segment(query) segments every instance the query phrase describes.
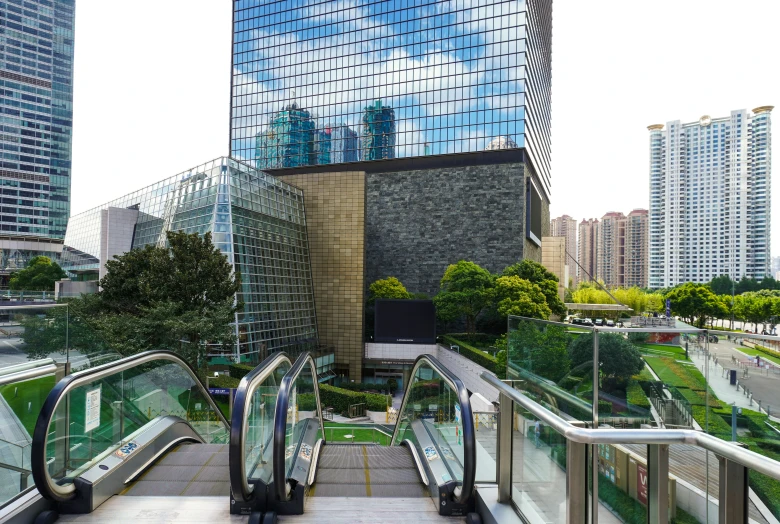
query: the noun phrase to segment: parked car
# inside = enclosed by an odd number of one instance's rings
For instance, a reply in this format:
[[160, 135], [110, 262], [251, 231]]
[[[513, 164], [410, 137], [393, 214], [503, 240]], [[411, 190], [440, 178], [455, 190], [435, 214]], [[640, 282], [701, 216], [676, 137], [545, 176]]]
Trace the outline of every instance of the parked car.
[[596, 326], [603, 326], [604, 324], [604, 323], [603, 319], [599, 318], [597, 318], [594, 323], [595, 323]]
[[581, 325], [592, 326], [594, 325], [592, 320], [589, 318], [584, 318]]
[[607, 320], [606, 322], [606, 326], [609, 327], [615, 327], [615, 322], [612, 320]]

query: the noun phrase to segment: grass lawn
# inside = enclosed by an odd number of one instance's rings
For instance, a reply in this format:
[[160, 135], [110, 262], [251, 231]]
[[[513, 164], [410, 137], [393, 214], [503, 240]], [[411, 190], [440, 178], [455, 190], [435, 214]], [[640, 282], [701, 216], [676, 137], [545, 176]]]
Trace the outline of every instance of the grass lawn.
[[[55, 384], [55, 376], [46, 376], [19, 383], [6, 385], [0, 388], [0, 393], [20, 420], [22, 424], [30, 435], [32, 435], [41, 407], [49, 393]], [[31, 406], [28, 411], [28, 404]]]
[[647, 343], [634, 344], [639, 348], [641, 352], [653, 353], [660, 352], [664, 357], [663, 353], [669, 353], [674, 355], [678, 359], [685, 359], [685, 349], [676, 345], [667, 345]]
[[780, 357], [773, 356], [771, 350], [765, 350], [746, 347], [739, 347], [736, 349], [748, 355], [761, 357], [763, 359], [765, 358], [779, 365], [780, 365]]
[[[390, 445], [391, 438], [385, 434], [373, 429], [373, 426], [368, 426], [364, 429], [359, 425], [346, 424], [333, 422], [325, 422], [325, 436], [327, 441], [332, 442], [337, 442], [374, 443], [385, 446]], [[353, 435], [355, 439], [346, 438], [345, 435]], [[320, 431], [317, 438], [322, 436]]]

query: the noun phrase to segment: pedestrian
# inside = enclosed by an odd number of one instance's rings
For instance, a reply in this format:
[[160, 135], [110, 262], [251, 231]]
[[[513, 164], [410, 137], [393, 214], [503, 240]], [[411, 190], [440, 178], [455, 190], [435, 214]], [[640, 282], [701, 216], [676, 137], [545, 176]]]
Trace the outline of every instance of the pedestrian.
[[538, 419], [535, 423], [535, 444], [536, 448], [540, 448], [540, 442], [541, 424], [539, 420]]

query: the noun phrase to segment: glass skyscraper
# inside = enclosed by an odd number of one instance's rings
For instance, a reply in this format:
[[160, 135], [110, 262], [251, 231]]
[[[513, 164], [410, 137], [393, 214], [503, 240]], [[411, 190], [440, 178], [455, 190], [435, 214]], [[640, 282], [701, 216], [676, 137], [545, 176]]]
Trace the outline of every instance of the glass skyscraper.
[[[310, 154], [318, 132], [333, 124], [345, 126], [360, 136], [360, 161], [483, 151], [490, 144], [525, 148], [545, 191], [549, 194], [549, 171], [551, 0], [434, 1], [430, 0], [367, 1], [358, 3], [289, 1], [234, 0], [231, 155], [262, 168], [347, 162], [351, 160], [334, 155]], [[280, 125], [280, 115], [293, 107], [308, 114], [313, 131], [301, 133], [290, 124]]]
[[302, 190], [229, 158], [220, 158], [75, 216], [71, 219], [62, 257], [62, 266], [73, 280], [94, 280], [105, 275], [105, 262], [132, 249], [153, 245], [165, 246], [168, 230], [204, 234], [210, 231], [214, 243], [228, 258], [241, 280], [241, 289], [237, 300], [245, 305], [236, 318], [236, 331], [239, 341], [232, 359], [256, 361], [271, 351], [284, 350], [292, 352], [313, 347], [318, 342]]
[[2, 110], [0, 140], [2, 159], [0, 163], [0, 274], [24, 266], [32, 255], [45, 254], [56, 257], [61, 250], [70, 212], [70, 193], [74, 31], [75, 0], [6, 0], [0, 4], [0, 106]]

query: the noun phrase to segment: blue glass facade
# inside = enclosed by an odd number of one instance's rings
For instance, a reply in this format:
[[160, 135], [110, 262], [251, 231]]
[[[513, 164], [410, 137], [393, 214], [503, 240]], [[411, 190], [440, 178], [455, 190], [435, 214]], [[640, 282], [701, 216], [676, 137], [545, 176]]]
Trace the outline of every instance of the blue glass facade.
[[[234, 0], [231, 155], [262, 168], [351, 162], [315, 146], [326, 128], [336, 125], [346, 127], [359, 136], [359, 161], [482, 151], [495, 143], [525, 148], [545, 191], [549, 194], [549, 179], [551, 0], [414, 0], [353, 2], [292, 0], [271, 3], [260, 0]], [[313, 132], [303, 134], [293, 130], [277, 132], [279, 116], [293, 105], [309, 114]], [[279, 148], [293, 150], [291, 163], [279, 162]], [[274, 134], [274, 147], [265, 146], [268, 134]], [[300, 149], [314, 154], [298, 154]]]
[[237, 347], [231, 359], [256, 362], [272, 351], [285, 350], [293, 353], [316, 346], [317, 334], [307, 232], [302, 190], [229, 158], [220, 158], [77, 215], [71, 219], [61, 261], [62, 266], [74, 280], [93, 280], [105, 275], [105, 261], [130, 250], [150, 245], [165, 246], [168, 230], [204, 234], [210, 231], [214, 243], [228, 258], [241, 280], [241, 289], [236, 299], [245, 305], [236, 316]]
[[61, 249], [70, 213], [70, 195], [74, 30], [75, 0], [4, 0], [0, 5], [0, 143], [0, 275], [24, 266], [31, 257], [40, 254], [56, 257]]

